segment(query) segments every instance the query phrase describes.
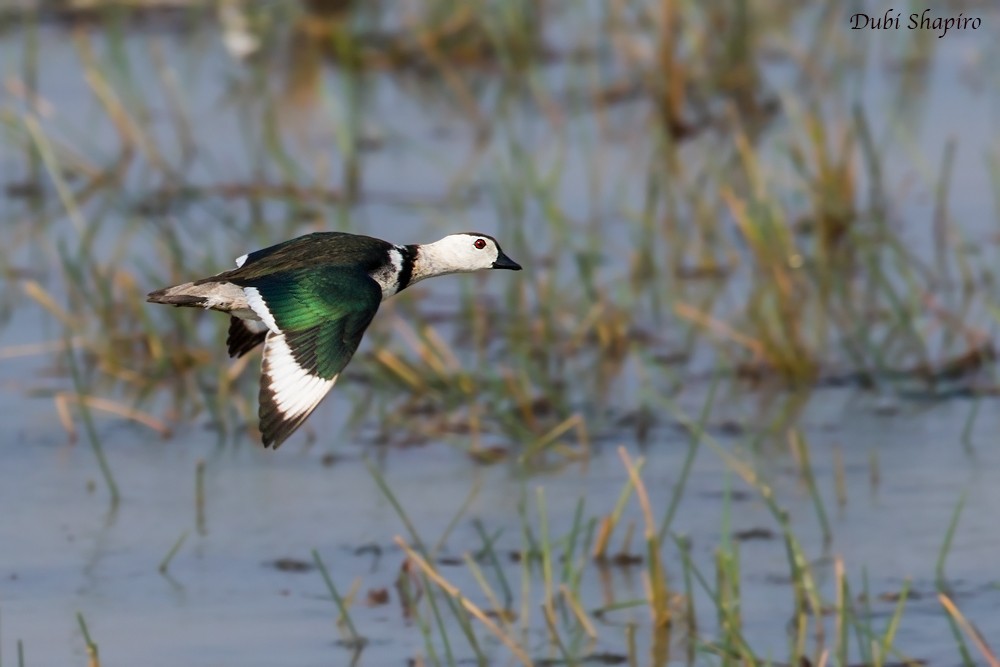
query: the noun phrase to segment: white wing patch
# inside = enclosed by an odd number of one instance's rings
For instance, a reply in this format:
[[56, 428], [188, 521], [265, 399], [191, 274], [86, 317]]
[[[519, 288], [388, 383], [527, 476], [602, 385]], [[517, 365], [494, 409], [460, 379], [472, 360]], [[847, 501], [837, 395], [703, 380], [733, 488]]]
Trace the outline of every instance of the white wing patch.
[[274, 409], [280, 416], [282, 421], [301, 421], [313, 411], [334, 385], [338, 376], [328, 379], [313, 375], [296, 361], [283, 334], [270, 333], [266, 338], [263, 361], [263, 385], [270, 393]]
[[280, 334], [281, 332], [276, 323], [274, 318], [259, 292], [257, 288], [251, 287], [242, 288], [246, 296], [248, 307], [267, 325], [268, 329], [275, 334]]
[[246, 261], [248, 257], [249, 253], [236, 258], [235, 263], [235, 264], [237, 268], [241, 268]]

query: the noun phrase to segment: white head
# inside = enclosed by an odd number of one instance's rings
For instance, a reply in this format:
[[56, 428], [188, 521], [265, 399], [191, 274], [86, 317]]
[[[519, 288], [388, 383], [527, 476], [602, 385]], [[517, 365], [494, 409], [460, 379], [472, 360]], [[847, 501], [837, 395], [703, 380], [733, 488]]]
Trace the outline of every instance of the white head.
[[498, 269], [521, 270], [521, 266], [505, 255], [494, 238], [488, 235], [473, 232], [452, 234], [434, 243], [419, 245], [413, 272], [412, 281], [444, 274], [462, 272], [470, 272], [488, 269]]

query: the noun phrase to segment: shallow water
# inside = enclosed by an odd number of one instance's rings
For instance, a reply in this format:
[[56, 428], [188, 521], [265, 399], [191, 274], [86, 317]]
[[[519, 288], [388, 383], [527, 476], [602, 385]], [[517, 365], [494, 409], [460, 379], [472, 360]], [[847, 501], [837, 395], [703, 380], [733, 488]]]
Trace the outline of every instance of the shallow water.
[[[340, 442], [329, 447], [346, 458], [329, 467], [320, 462], [319, 451], [303, 452], [289, 446], [278, 455], [249, 448], [219, 452], [192, 433], [163, 442], [118, 428], [107, 435], [107, 452], [125, 496], [119, 511], [109, 516], [103, 492], [86, 490], [99, 477], [87, 446], [32, 443], [5, 451], [5, 494], [19, 509], [3, 521], [3, 616], [8, 660], [13, 638], [23, 639], [30, 664], [57, 664], [84, 650], [73, 613], [82, 612], [107, 664], [272, 664], [283, 655], [302, 663], [346, 661], [347, 649], [336, 646], [335, 609], [317, 572], [285, 572], [270, 565], [283, 557], [310, 563], [310, 549], [320, 551], [342, 593], [358, 581], [362, 597], [369, 589], [388, 588], [389, 604], [352, 611], [359, 632], [370, 640], [361, 664], [396, 664], [423, 651], [419, 632], [405, 621], [393, 583], [404, 558], [391, 541], [405, 529], [358, 460], [363, 448]], [[1000, 633], [1000, 589], [993, 558], [1000, 545], [991, 510], [1000, 500], [991, 473], [1000, 462], [994, 448], [977, 449], [975, 460], [964, 454], [954, 435], [966, 418], [965, 405], [954, 403], [895, 417], [881, 417], [864, 408], [845, 406], [846, 397], [832, 392], [822, 402], [839, 407], [815, 416], [818, 433], [812, 442], [819, 487], [834, 508], [831, 445], [841, 446], [848, 475], [848, 503], [831, 516], [835, 540], [824, 552], [814, 512], [786, 457], [768, 458], [780, 504], [791, 509], [791, 523], [811, 559], [834, 553], [845, 558], [849, 579], [859, 585], [864, 571], [873, 595], [898, 592], [904, 578], [912, 578], [913, 597], [899, 630], [899, 644], [917, 658], [948, 663], [956, 647], [934, 596], [934, 565], [958, 497], [966, 492], [967, 503], [946, 564], [957, 602], [987, 637]], [[498, 551], [520, 549], [517, 504], [522, 488], [544, 487], [552, 530], [567, 528], [579, 497], [586, 497], [587, 513], [609, 512], [626, 477], [612, 446], [602, 446], [585, 473], [574, 467], [522, 481], [505, 465], [483, 469], [445, 445], [391, 452], [384, 465], [385, 478], [429, 542], [441, 534], [474, 483], [482, 488], [447, 543], [445, 554], [458, 555], [481, 547], [469, 520], [478, 517], [490, 531], [505, 528]], [[779, 538], [746, 542], [741, 549], [745, 633], [760, 654], [783, 654], [790, 590], [784, 544]], [[694, 560], [708, 574], [719, 541], [724, 489], [745, 490], [713, 455], [704, 451], [696, 462], [674, 529], [692, 539]], [[644, 477], [656, 507], [664, 507], [687, 443], [662, 432], [648, 451]], [[733, 531], [774, 527], [768, 511], [753, 497], [732, 503]], [[207, 458], [205, 534], [195, 531], [194, 470], [198, 457]], [[642, 594], [638, 570], [611, 568], [615, 597], [625, 601]], [[589, 609], [605, 605], [595, 566], [589, 566], [583, 602]], [[620, 653], [625, 647], [620, 629], [603, 630], [597, 649]], [[477, 588], [463, 567], [441, 567], [442, 574], [469, 591]], [[869, 452], [878, 451], [884, 478], [874, 490], [867, 478]], [[189, 534], [164, 577], [156, 568], [179, 536]], [[833, 598], [833, 564], [816, 566], [822, 588]], [[875, 624], [886, 621], [895, 603], [874, 600]], [[996, 432], [996, 417], [980, 422], [981, 433]], [[619, 613], [621, 619], [644, 620], [645, 610]], [[381, 557], [355, 551], [368, 544], [381, 548]], [[509, 576], [517, 582], [517, 565], [511, 563]]]
[[[642, 474], [658, 517], [663, 513], [687, 450], [687, 439], [664, 420], [641, 450], [628, 428], [600, 432], [589, 464], [526, 474], [511, 462], [483, 468], [464, 456], [462, 436], [420, 447], [376, 449], [362, 436], [377, 418], [373, 410], [362, 430], [341, 430], [361, 390], [343, 387], [308, 422], [318, 439], [311, 449], [294, 440], [277, 452], [262, 451], [246, 441], [220, 447], [204, 416], [175, 428], [172, 439], [98, 413], [97, 429], [124, 498], [112, 513], [85, 434], [69, 445], [48, 393], [69, 387], [65, 374], [51, 372], [60, 355], [15, 355], [0, 360], [0, 460], [0, 621], [0, 659], [13, 664], [15, 641], [23, 641], [27, 665], [81, 663], [87, 658], [75, 613], [82, 612], [105, 665], [347, 664], [335, 607], [318, 572], [281, 571], [272, 564], [282, 558], [310, 563], [310, 549], [319, 550], [341, 592], [387, 588], [389, 603], [351, 608], [359, 632], [369, 640], [360, 664], [401, 664], [426, 652], [420, 630], [404, 616], [394, 584], [404, 557], [392, 541], [406, 530], [360, 459], [378, 456], [385, 478], [428, 543], [443, 533], [474, 485], [477, 495], [446, 542], [445, 555], [456, 556], [482, 548], [471, 520], [480, 519], [489, 532], [502, 529], [499, 552], [521, 549], [520, 500], [524, 498], [537, 531], [536, 488], [544, 489], [551, 535], [566, 535], [581, 497], [587, 519], [611, 512], [627, 476], [614, 448], [621, 443], [648, 460]], [[832, 544], [825, 548], [814, 507], [786, 447], [768, 441], [760, 452], [744, 451], [745, 438], [717, 434], [724, 447], [753, 463], [770, 483], [814, 566], [825, 600], [835, 599], [833, 557], [842, 557], [855, 595], [866, 578], [872, 596], [895, 593], [910, 578], [913, 589], [896, 643], [907, 655], [933, 663], [957, 664], [956, 644], [936, 597], [935, 566], [959, 498], [967, 497], [945, 568], [956, 603], [987, 638], [1000, 636], [999, 534], [995, 529], [998, 413], [994, 400], [982, 399], [967, 449], [962, 442], [973, 401], [917, 402], [844, 390], [819, 391], [800, 420], [832, 527]], [[649, 111], [630, 103], [609, 113], [620, 142], [604, 147], [601, 188], [591, 188], [584, 149], [571, 139], [591, 121], [569, 118], [566, 147], [548, 136], [531, 104], [515, 105], [484, 157], [477, 157], [470, 130], [447, 105], [387, 72], [366, 78], [366, 110], [360, 131], [382, 146], [364, 157], [363, 200], [333, 226], [409, 242], [467, 227], [523, 239], [509, 252], [530, 270], [474, 284], [493, 297], [562, 247], [534, 210], [511, 222], [496, 203], [518, 165], [499, 146], [513, 140], [537, 150], [539, 165], [565, 159], [566, 171], [551, 193], [568, 219], [609, 216], [601, 241], [608, 284], [625, 271], [616, 259], [635, 242], [612, 223], [639, 203], [643, 133], [626, 131]], [[845, 32], [839, 38], [866, 42], [877, 54], [861, 74], [831, 90], [865, 105], [899, 198], [898, 222], [918, 254], [933, 257], [933, 193], [945, 141], [957, 140], [949, 213], [954, 231], [987, 253], [996, 238], [994, 189], [987, 163], [998, 109], [989, 70], [996, 50], [983, 30], [939, 39], [918, 107], [897, 109], [891, 61], [904, 49], [903, 37]], [[289, 177], [274, 160], [264, 159], [263, 97], [286, 95], [290, 70], [277, 68], [264, 82], [224, 51], [214, 24], [197, 30], [127, 33], [119, 45], [96, 30], [90, 36], [97, 51], [125, 50], [133, 76], [123, 88], [146, 105], [168, 162], [180, 159], [151, 53], [169, 63], [185, 94], [198, 153], [185, 174], [191, 183], [211, 184], [273, 179], [339, 185], [343, 180], [335, 128], [347, 110], [344, 74], [327, 67], [319, 71], [326, 88], [317, 101], [288, 109], [279, 124], [294, 137], [296, 171]], [[140, 160], [105, 206], [87, 204], [84, 215], [101, 226], [93, 252], [104, 259], [120, 252], [130, 267], [162, 277], [159, 225], [175, 225], [192, 250], [191, 266], [222, 266], [251, 247], [314, 228], [274, 201], [252, 207], [220, 199], [177, 203], [147, 216], [135, 207], [162, 185]], [[725, 525], [726, 488], [736, 491], [728, 520], [733, 531], [777, 528], [770, 512], [713, 451], [700, 449], [672, 530], [691, 539], [694, 562], [710, 581]], [[88, 91], [65, 26], [40, 27], [39, 93], [56, 113], [43, 119], [43, 128], [110, 162], [119, 139]], [[785, 544], [775, 537], [744, 542], [740, 547], [744, 633], [758, 655], [785, 658], [792, 598]], [[63, 274], [45, 269], [59, 241], [72, 245], [78, 238], [46, 181], [47, 204], [57, 210], [40, 226], [36, 210], [19, 198], [0, 196], [0, 220], [18, 238], [4, 265], [29, 271], [58, 298], [67, 292]], [[13, 288], [3, 299], [8, 316], [0, 333], [0, 349], [63, 338], [62, 325]], [[722, 394], [711, 421], [756, 427], [759, 398], [738, 388]], [[421, 286], [410, 306], [446, 309], [462, 290], [460, 278]], [[30, 170], [10, 134], [0, 134], [0, 173], [5, 184], [22, 181]], [[18, 77], [27, 29], [0, 34], [0, 76]], [[643, 597], [642, 568], [611, 568], [611, 591], [619, 602]], [[540, 616], [541, 582], [532, 579], [529, 647], [537, 658], [551, 656]], [[597, 565], [589, 564], [583, 582], [583, 606], [590, 610], [609, 604]], [[625, 653], [625, 631], [601, 624], [594, 652]], [[464, 567], [442, 565], [441, 573], [481, 603], [477, 584]], [[195, 465], [206, 460], [204, 534], [196, 524]], [[641, 647], [648, 643], [648, 610], [641, 607], [614, 613], [613, 622], [636, 621]], [[696, 595], [701, 635], [714, 636], [716, 617], [703, 590]], [[842, 451], [848, 502], [838, 510], [834, 489], [835, 449]], [[768, 71], [772, 87], [791, 102], [796, 88], [779, 65]], [[615, 387], [624, 411], [639, 389], [629, 373]], [[671, 547], [665, 557], [672, 587], [681, 587], [679, 555]], [[875, 628], [887, 624], [895, 602], [872, 601]], [[691, 416], [699, 413], [705, 390], [697, 387], [681, 399]], [[573, 79], [562, 64], [536, 73], [544, 82]], [[173, 545], [187, 534], [165, 577], [156, 570]], [[762, 155], [781, 166], [781, 147], [763, 140]], [[482, 642], [489, 656], [505, 655], [487, 635]], [[519, 565], [510, 562], [507, 576], [519, 587]], [[711, 160], [691, 145], [692, 165]], [[473, 658], [465, 644], [456, 644], [456, 658]], [[880, 481], [871, 483], [873, 453], [877, 457]], [[642, 521], [633, 502], [626, 516]], [[275, 63], [292, 57], [278, 48]], [[251, 226], [252, 215], [272, 223]]]

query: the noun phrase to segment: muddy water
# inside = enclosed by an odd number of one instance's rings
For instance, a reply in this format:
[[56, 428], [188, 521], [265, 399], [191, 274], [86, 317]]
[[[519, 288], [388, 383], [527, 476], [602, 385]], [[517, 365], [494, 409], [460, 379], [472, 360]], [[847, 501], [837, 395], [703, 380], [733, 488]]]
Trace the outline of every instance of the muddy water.
[[[370, 640], [360, 663], [397, 665], [425, 651], [419, 630], [404, 617], [393, 584], [403, 558], [392, 541], [405, 530], [360, 460], [376, 452], [356, 438], [322, 437], [311, 450], [292, 441], [277, 454], [246, 446], [219, 448], [203, 422], [178, 426], [171, 440], [101, 415], [97, 427], [124, 496], [112, 513], [87, 441], [68, 445], [51, 400], [31, 394], [67, 386], [50, 372], [54, 359], [44, 354], [0, 360], [0, 460], [0, 659], [13, 664], [15, 642], [22, 639], [28, 665], [82, 663], [86, 656], [75, 613], [82, 613], [107, 665], [346, 664], [350, 653], [337, 643], [336, 610], [317, 571], [275, 568], [277, 560], [308, 564], [312, 548], [321, 552], [340, 591], [388, 588], [388, 604], [354, 607], [358, 631]], [[935, 565], [952, 514], [963, 493], [968, 497], [946, 566], [956, 602], [987, 638], [1000, 636], [1000, 587], [995, 509], [999, 504], [996, 402], [983, 401], [968, 450], [960, 440], [973, 405], [967, 401], [917, 404], [830, 390], [817, 394], [802, 422], [834, 535], [825, 548], [815, 511], [787, 452], [775, 447], [757, 455], [739, 450], [741, 441], [720, 434], [723, 444], [756, 464], [773, 484], [829, 600], [834, 598], [833, 556], [843, 557], [855, 593], [866, 576], [871, 595], [897, 592], [908, 577], [915, 592], [898, 632], [897, 645], [913, 657], [950, 665], [956, 662], [956, 646], [935, 596]], [[879, 57], [865, 79], [845, 84], [870, 111], [884, 109], [879, 137], [908, 132], [911, 148], [886, 150], [887, 171], [902, 175], [903, 223], [920, 253], [932, 254], [930, 215], [936, 161], [949, 137], [957, 139], [952, 215], [974, 244], [994, 236], [993, 196], [981, 149], [997, 118], [990, 92], [974, 82], [993, 58], [981, 35], [960, 34], [939, 44], [921, 109], [894, 110]], [[500, 550], [520, 549], [519, 499], [526, 496], [534, 518], [534, 489], [544, 487], [552, 535], [566, 534], [579, 499], [585, 497], [587, 518], [611, 511], [626, 476], [614, 448], [634, 441], [632, 433], [603, 433], [590, 465], [524, 476], [510, 465], [481, 468], [460, 454], [457, 442], [385, 452], [383, 473], [427, 542], [437, 541], [474, 485], [479, 492], [445, 545], [450, 557], [481, 547], [470, 520], [479, 518], [489, 531], [502, 530]], [[385, 146], [365, 160], [365, 191], [434, 200], [433, 206], [374, 196], [351, 211], [351, 223], [373, 234], [409, 241], [470, 226], [503, 234], [505, 223], [487, 196], [456, 208], [445, 186], [470, 161], [469, 131], [451, 118], [445, 105], [429, 103], [386, 76], [374, 75], [363, 133]], [[192, 181], [235, 182], [260, 175], [254, 159], [263, 139], [239, 126], [234, 105], [256, 123], [260, 92], [252, 75], [225, 52], [210, 28], [188, 35], [154, 34], [157, 46], [182, 82], [200, 152], [188, 175]], [[776, 529], [771, 515], [710, 450], [700, 450], [673, 529], [691, 539], [695, 564], [711, 579], [715, 550], [723, 539], [725, 489], [732, 485], [731, 530]], [[87, 90], [64, 29], [41, 28], [40, 92], [56, 112], [42, 123], [100, 154], [112, 155], [116, 135]], [[784, 544], [764, 536], [741, 545], [744, 633], [759, 655], [786, 656], [792, 599]], [[224, 216], [250, 215], [237, 206], [218, 202], [167, 210], [160, 219], [190, 225], [187, 237], [207, 261], [225, 262], [248, 249], [239, 228], [210, 224]], [[140, 168], [128, 175], [125, 191], [102, 216], [102, 238], [113, 239], [124, 226], [139, 226], [128, 257], [139, 266], [155, 259], [156, 227], [145, 227], [134, 205], [151, 186]], [[7, 258], [15, 267], [43, 267], [55, 238], [74, 238], [65, 220], [56, 220], [44, 233], [32, 232], [32, 208], [19, 199], [0, 197], [2, 221], [15, 225], [19, 244]], [[654, 429], [647, 450], [644, 477], [661, 516], [682, 463], [688, 442], [675, 429]], [[0, 348], [61, 338], [62, 328], [28, 299], [8, 293]], [[146, 102], [166, 137], [167, 113], [144, 35], [124, 39], [136, 72], [130, 93]], [[336, 132], [314, 119], [296, 140], [305, 174], [326, 171], [325, 182], [343, 181], [332, 150]], [[558, 196], [565, 212], [583, 219], [595, 209], [583, 191], [584, 161], [571, 161]], [[338, 431], [354, 394], [345, 388], [309, 422], [320, 432]], [[0, 37], [0, 75], [18, 74], [26, 37], [14, 30]], [[5, 183], [24, 179], [28, 166], [7, 135], [0, 135], [0, 172]], [[643, 596], [639, 569], [609, 572], [617, 601]], [[729, 397], [713, 418], [753, 424], [755, 399]], [[583, 606], [593, 609], [610, 603], [595, 566], [584, 577]], [[624, 653], [624, 630], [601, 625], [595, 652]], [[195, 522], [195, 464], [206, 459], [204, 531]], [[834, 447], [843, 453], [848, 503], [838, 510], [834, 490]], [[641, 646], [647, 637], [646, 610], [618, 611], [613, 622], [637, 621]], [[528, 644], [538, 657], [549, 655], [537, 609]], [[697, 597], [702, 634], [713, 636], [715, 617], [703, 592]], [[443, 566], [442, 573], [467, 591], [478, 590], [465, 568]], [[421, 287], [438, 304], [458, 292], [456, 281]], [[608, 153], [606, 170], [628, 172], [629, 150]], [[344, 114], [342, 100], [334, 93], [311, 113]], [[894, 603], [872, 601], [874, 626], [885, 625]], [[181, 536], [187, 534], [165, 577], [156, 568]], [[679, 587], [679, 555], [667, 550], [668, 572]], [[38, 279], [59, 296], [60, 280], [41, 271]], [[325, 72], [331, 91], [347, 85], [337, 72]], [[284, 208], [269, 203], [258, 214], [284, 218]], [[609, 232], [608, 248], [625, 247], [629, 241]], [[782, 93], [792, 89], [776, 69], [773, 84]], [[684, 401], [695, 415], [701, 404], [696, 391]], [[880, 480], [872, 484], [872, 454], [877, 456]], [[541, 599], [539, 581], [532, 582], [532, 605]], [[518, 565], [509, 563], [509, 578], [518, 583]], [[321, 459], [330, 452], [340, 457], [330, 466]], [[502, 654], [487, 638], [486, 653]], [[521, 248], [531, 256], [549, 248]], [[457, 644], [459, 658], [472, 656]]]

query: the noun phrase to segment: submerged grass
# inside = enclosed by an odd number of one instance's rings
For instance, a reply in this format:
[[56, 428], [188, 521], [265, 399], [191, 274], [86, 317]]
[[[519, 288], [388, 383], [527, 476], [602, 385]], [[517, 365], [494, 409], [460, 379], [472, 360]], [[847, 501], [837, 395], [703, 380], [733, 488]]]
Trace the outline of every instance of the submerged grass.
[[[948, 211], [956, 196], [955, 143], [918, 176], [933, 195], [929, 243], [919, 247], [899, 221], [913, 216], [896, 155], [918, 152], [898, 139], [905, 131], [847, 93], [877, 65], [829, 16], [836, 3], [817, 10], [781, 2], [708, 4], [627, 0], [598, 4], [427, 0], [407, 4], [315, 1], [306, 3], [220, 3], [218, 25], [203, 7], [48, 6], [0, 13], [0, 46], [21, 55], [21, 71], [5, 71], [11, 95], [0, 104], [0, 164], [5, 171], [0, 211], [12, 231], [0, 254], [0, 273], [21, 288], [0, 295], [2, 322], [27, 302], [66, 334], [60, 342], [3, 347], [0, 356], [55, 355], [54, 409], [73, 435], [71, 404], [76, 407], [114, 505], [120, 497], [92, 410], [133, 421], [166, 436], [176, 424], [208, 420], [222, 444], [253, 437], [256, 363], [247, 357], [231, 365], [219, 351], [226, 319], [148, 309], [142, 295], [151, 288], [219, 272], [235, 256], [309, 230], [336, 228], [412, 241], [459, 228], [495, 225], [507, 251], [530, 269], [506, 282], [457, 281], [452, 292], [428, 286], [386, 304], [349, 372], [357, 401], [349, 425], [354, 435], [375, 421], [382, 446], [448, 440], [481, 466], [509, 461], [517, 472], [543, 473], [586, 463], [602, 439], [628, 437], [645, 446], [655, 426], [676, 425], [690, 437], [683, 463], [664, 499], [642, 480], [644, 461], [622, 449], [622, 492], [613, 507], [591, 507], [580, 497], [569, 528], [552, 523], [544, 484], [522, 493], [518, 535], [475, 523], [480, 544], [464, 553], [462, 580], [443, 574], [436, 558], [478, 491], [475, 484], [439, 540], [428, 541], [374, 463], [365, 464], [407, 530], [397, 589], [422, 636], [428, 664], [490, 663], [501, 649], [520, 664], [776, 663], [776, 656], [758, 654], [743, 610], [743, 554], [729, 522], [733, 490], [727, 487], [719, 544], [704, 559], [674, 527], [696, 458], [707, 447], [767, 509], [786, 552], [788, 664], [910, 664], [896, 640], [911, 588], [905, 581], [886, 623], [871, 608], [867, 580], [849, 582], [843, 561], [835, 557], [831, 597], [768, 480], [714, 435], [736, 407], [753, 403], [753, 417], [736, 424], [748, 452], [790, 452], [827, 547], [836, 532], [814, 469], [816, 454], [799, 420], [814, 391], [834, 385], [903, 398], [975, 397], [962, 441], [969, 447], [980, 398], [995, 394], [991, 249], [958, 233]], [[942, 547], [937, 592], [965, 664], [974, 663], [967, 641], [992, 665], [990, 647], [949, 596], [943, 571], [961, 504]], [[619, 570], [639, 574], [643, 592], [631, 599], [591, 599], [589, 582]], [[78, 70], [49, 73], [39, 34], [68, 31]], [[355, 652], [365, 643], [318, 553], [312, 552]], [[919, 108], [926, 90], [906, 79], [892, 104]], [[205, 535], [204, 463], [196, 469], [196, 530]], [[840, 448], [834, 450], [834, 497], [847, 504]], [[69, 81], [86, 92], [72, 110], [56, 88]], [[873, 494], [883, 473], [875, 450], [869, 468]], [[679, 406], [694, 395], [703, 407], [693, 420]], [[175, 26], [192, 27], [190, 41], [176, 42]], [[808, 39], [794, 39], [802, 25], [814, 25]], [[164, 574], [185, 533], [161, 564]]]
[[80, 629], [82, 635], [85, 641], [88, 658], [88, 667], [100, 667], [101, 663], [100, 661], [98, 645], [92, 640], [86, 623], [83, 614], [78, 612], [76, 616]]
[[[78, 404], [87, 435], [109, 494], [110, 503], [112, 508], [116, 508], [120, 501], [120, 493], [106, 456], [105, 456], [102, 444], [94, 423], [87, 401], [79, 399]], [[73, 382], [76, 393], [82, 399], [84, 395], [83, 381], [76, 361], [70, 349], [67, 355], [72, 375]]]
[[359, 653], [367, 643], [367, 639], [359, 634], [350, 616], [348, 606], [336, 587], [318, 551], [312, 550], [312, 558], [317, 568], [322, 576], [328, 590], [339, 611], [338, 626], [342, 625], [346, 629], [347, 637], [344, 641], [344, 645], [354, 651]]
[[[492, 637], [518, 665], [584, 664], [641, 664], [664, 665], [679, 661], [691, 664], [710, 658], [722, 664], [813, 664], [922, 665], [896, 643], [912, 585], [908, 579], [892, 597], [896, 604], [890, 614], [875, 614], [866, 582], [859, 597], [854, 595], [841, 558], [834, 559], [834, 586], [829, 596], [818, 589], [811, 566], [796, 538], [786, 533], [788, 589], [792, 591], [788, 657], [759, 654], [743, 623], [741, 584], [743, 580], [739, 542], [729, 538], [728, 510], [723, 511], [721, 541], [714, 552], [714, 576], [692, 557], [690, 546], [683, 537], [672, 533], [672, 550], [661, 544], [655, 507], [667, 507], [668, 503], [653, 502], [640, 473], [641, 461], [633, 461], [624, 448], [619, 449], [624, 476], [635, 502], [628, 511], [645, 525], [646, 549], [633, 559], [612, 563], [593, 552], [594, 531], [600, 517], [587, 518], [582, 497], [568, 531], [555, 533], [549, 524], [544, 490], [529, 495], [535, 508], [522, 516], [523, 545], [513, 564], [502, 566], [497, 555], [496, 539], [480, 524], [476, 525], [483, 547], [463, 554], [464, 573], [452, 568], [450, 576], [401, 536], [394, 539], [402, 551], [402, 572], [412, 579], [417, 572], [424, 588], [408, 609], [424, 633], [426, 654], [414, 657], [418, 664], [457, 664], [456, 638], [463, 635], [476, 662], [489, 665], [505, 659], [492, 650], [484, 653], [484, 637]], [[640, 598], [595, 600], [593, 579], [602, 579], [612, 567], [640, 573], [643, 584]], [[956, 631], [965, 632], [990, 661], [989, 645], [942, 592], [942, 604], [954, 618]], [[752, 485], [766, 504], [773, 506], [775, 524], [787, 531], [787, 509], [776, 504], [767, 485], [757, 479]], [[632, 611], [641, 608], [648, 614], [641, 640], [637, 639]], [[522, 585], [516, 592], [507, 584], [507, 571], [513, 572], [520, 564]], [[382, 489], [404, 522], [408, 521], [397, 500], [384, 485]], [[445, 595], [452, 618], [442, 617], [437, 594]], [[468, 577], [476, 584], [464, 589], [453, 582]], [[743, 478], [747, 469], [737, 465], [733, 471]], [[668, 589], [667, 580], [680, 583], [677, 591]], [[950, 547], [950, 538], [945, 538], [943, 553]], [[501, 586], [496, 591], [489, 579]]]
[[183, 546], [186, 541], [189, 533], [185, 530], [177, 539], [171, 547], [159, 565], [158, 568], [159, 573], [169, 578], [169, 567], [171, 562]]

